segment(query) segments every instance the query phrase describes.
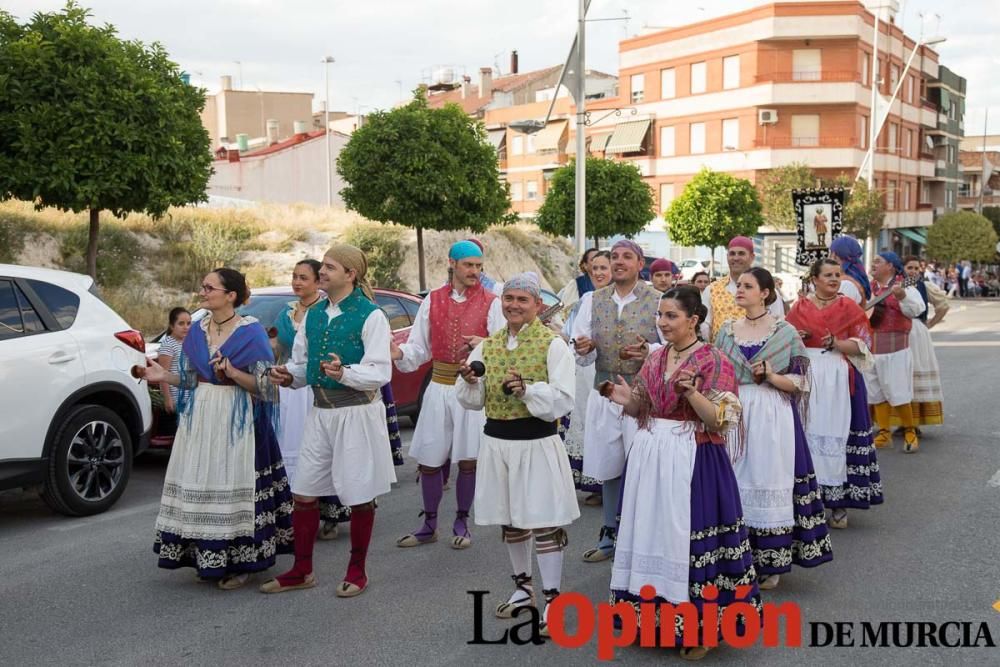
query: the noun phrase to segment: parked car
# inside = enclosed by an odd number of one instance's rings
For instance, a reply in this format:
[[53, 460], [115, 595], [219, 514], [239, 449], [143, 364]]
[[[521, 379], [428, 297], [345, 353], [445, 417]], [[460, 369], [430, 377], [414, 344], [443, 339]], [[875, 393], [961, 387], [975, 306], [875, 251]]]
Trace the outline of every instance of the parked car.
[[[395, 341], [400, 344], [405, 342], [422, 299], [409, 293], [388, 289], [376, 288], [375, 295], [377, 304], [388, 316]], [[412, 373], [402, 373], [394, 367], [391, 384], [399, 416], [409, 416], [413, 423], [417, 420], [424, 391], [430, 380], [432, 363], [428, 362]], [[297, 298], [290, 286], [253, 289], [249, 303], [237, 309], [238, 313], [257, 318], [266, 330], [274, 326], [280, 314], [289, 302]], [[154, 448], [171, 447], [174, 438], [155, 429], [151, 444]], [[154, 359], [157, 355], [160, 341], [167, 332], [163, 331], [147, 343], [147, 356]], [[192, 313], [192, 321], [197, 322], [207, 315], [208, 311], [200, 309]]]
[[0, 490], [41, 485], [43, 500], [55, 511], [72, 516], [90, 515], [105, 511], [119, 499], [129, 480], [133, 457], [146, 448], [153, 418], [146, 382], [132, 377], [131, 368], [145, 362], [145, 344], [140, 332], [133, 329], [99, 298], [91, 277], [57, 270], [0, 264], [0, 476]]
[[[539, 314], [547, 325], [552, 317], [560, 311], [561, 301], [557, 294], [549, 290], [542, 288], [540, 291], [543, 304], [542, 310]], [[426, 297], [430, 290], [425, 289], [419, 293], [418, 297], [422, 299]]]

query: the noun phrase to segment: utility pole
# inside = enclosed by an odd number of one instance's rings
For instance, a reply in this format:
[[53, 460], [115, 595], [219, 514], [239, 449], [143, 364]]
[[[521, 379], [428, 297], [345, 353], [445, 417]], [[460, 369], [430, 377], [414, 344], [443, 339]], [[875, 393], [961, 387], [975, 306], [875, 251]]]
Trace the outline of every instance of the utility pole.
[[[585, 130], [586, 126], [586, 112], [585, 93], [586, 89], [585, 56], [586, 15], [589, 4], [588, 0], [579, 0], [578, 32], [577, 37], [576, 89], [574, 93], [576, 106], [576, 131], [575, 192], [575, 236], [577, 256], [582, 256], [586, 248], [586, 163], [587, 159]], [[558, 88], [553, 96], [558, 96]]]
[[333, 192], [332, 179], [332, 153], [330, 123], [330, 98], [329, 75], [329, 68], [331, 63], [335, 62], [334, 58], [330, 56], [326, 56], [323, 60], [325, 71], [325, 107], [324, 112], [325, 120], [324, 131], [325, 129], [326, 159], [326, 198], [328, 207], [332, 207], [332, 196]]
[[986, 185], [986, 158], [987, 138], [988, 116], [988, 106], [985, 110], [984, 121], [984, 130], [982, 152], [982, 167], [979, 180], [980, 182], [979, 195], [977, 208], [977, 212], [982, 216], [984, 201], [984, 192]]

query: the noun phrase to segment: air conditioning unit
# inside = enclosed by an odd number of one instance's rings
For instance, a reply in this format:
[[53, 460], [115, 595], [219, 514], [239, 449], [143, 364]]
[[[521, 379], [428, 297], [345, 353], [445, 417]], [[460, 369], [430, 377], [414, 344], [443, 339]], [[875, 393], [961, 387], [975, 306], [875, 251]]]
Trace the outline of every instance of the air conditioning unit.
[[770, 125], [778, 123], [777, 110], [773, 109], [758, 109], [758, 121], [760, 125]]

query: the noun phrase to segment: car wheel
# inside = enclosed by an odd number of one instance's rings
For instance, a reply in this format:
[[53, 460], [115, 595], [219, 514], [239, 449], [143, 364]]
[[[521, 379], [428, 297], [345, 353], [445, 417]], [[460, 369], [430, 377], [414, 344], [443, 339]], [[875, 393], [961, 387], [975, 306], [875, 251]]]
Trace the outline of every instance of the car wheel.
[[412, 425], [415, 427], [418, 421], [419, 415], [422, 405], [423, 398], [431, 380], [432, 373], [429, 370], [423, 381], [414, 410], [409, 416]]
[[43, 499], [54, 511], [71, 516], [84, 516], [100, 513], [111, 507], [123, 493], [131, 472], [133, 453], [131, 436], [123, 420], [112, 410], [99, 405], [81, 405], [72, 409], [56, 431], [48, 462], [48, 468], [42, 494]]

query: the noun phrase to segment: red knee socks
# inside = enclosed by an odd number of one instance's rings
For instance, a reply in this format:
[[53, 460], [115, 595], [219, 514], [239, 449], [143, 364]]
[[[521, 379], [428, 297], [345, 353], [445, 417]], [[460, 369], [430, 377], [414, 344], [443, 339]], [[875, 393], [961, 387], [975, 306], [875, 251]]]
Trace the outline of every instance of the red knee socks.
[[292, 517], [292, 521], [294, 533], [294, 546], [295, 562], [292, 569], [276, 578], [282, 586], [301, 584], [307, 575], [311, 574], [313, 570], [312, 558], [314, 545], [320, 521], [319, 501], [305, 502], [296, 501]]
[[366, 508], [355, 506], [352, 510], [350, 525], [351, 549], [351, 556], [345, 580], [362, 588], [368, 583], [365, 569], [366, 559], [373, 528], [375, 510], [370, 505]]

